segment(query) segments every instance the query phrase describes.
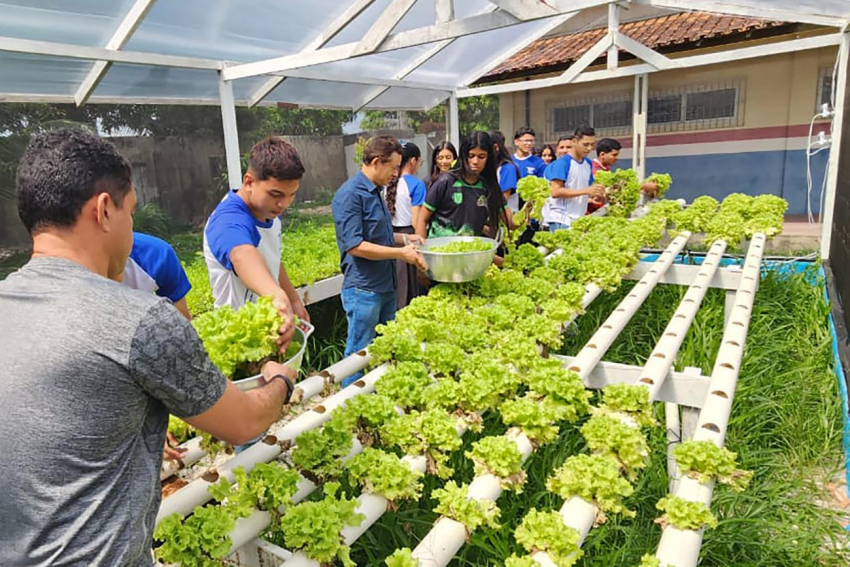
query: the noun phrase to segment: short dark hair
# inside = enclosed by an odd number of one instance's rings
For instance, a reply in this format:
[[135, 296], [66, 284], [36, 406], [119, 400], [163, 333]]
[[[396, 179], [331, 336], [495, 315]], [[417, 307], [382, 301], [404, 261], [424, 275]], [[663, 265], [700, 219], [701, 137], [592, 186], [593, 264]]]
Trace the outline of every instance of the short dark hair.
[[575, 131], [574, 135], [574, 139], [578, 140], [586, 136], [596, 136], [595, 130], [591, 126], [587, 125], [580, 125]]
[[254, 144], [250, 152], [248, 167], [256, 180], [261, 181], [271, 178], [279, 180], [297, 180], [302, 178], [305, 170], [297, 150], [293, 145], [279, 137], [270, 136]]
[[596, 145], [597, 156], [604, 153], [609, 153], [616, 150], [621, 150], [622, 146], [621, 146], [620, 142], [615, 139], [609, 138], [604, 138], [596, 142], [598, 143]]
[[560, 136], [557, 142], [558, 144], [563, 141], [572, 141], [574, 138], [574, 134], [569, 134], [571, 135], [564, 135]]
[[524, 126], [518, 129], [515, 134], [514, 140], [516, 140], [527, 134], [533, 135], [536, 139], [536, 134], [534, 129], [530, 127]]
[[381, 162], [385, 162], [389, 161], [393, 153], [397, 153], [402, 156], [403, 150], [401, 144], [397, 139], [391, 136], [374, 136], [367, 141], [363, 151], [363, 155], [362, 160], [364, 164], [370, 164], [376, 158], [380, 158]]
[[65, 128], [37, 134], [30, 141], [19, 163], [17, 171], [18, 215], [31, 235], [49, 227], [71, 228], [77, 221], [85, 203], [94, 196], [106, 191], [120, 209], [132, 185], [131, 166], [112, 144], [82, 130]]

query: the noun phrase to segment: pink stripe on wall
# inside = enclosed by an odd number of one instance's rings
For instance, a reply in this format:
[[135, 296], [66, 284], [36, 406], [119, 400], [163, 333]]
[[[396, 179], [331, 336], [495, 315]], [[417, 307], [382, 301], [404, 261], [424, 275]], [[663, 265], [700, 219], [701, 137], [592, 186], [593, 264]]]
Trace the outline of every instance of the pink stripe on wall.
[[[719, 142], [787, 138], [805, 138], [808, 134], [809, 124], [798, 124], [796, 125], [778, 126], [755, 128], [725, 129], [696, 132], [688, 132], [651, 135], [647, 137], [647, 147]], [[829, 133], [829, 123], [821, 122], [814, 125], [813, 135], [823, 131]], [[617, 138], [624, 148], [632, 148], [632, 136], [626, 138]]]

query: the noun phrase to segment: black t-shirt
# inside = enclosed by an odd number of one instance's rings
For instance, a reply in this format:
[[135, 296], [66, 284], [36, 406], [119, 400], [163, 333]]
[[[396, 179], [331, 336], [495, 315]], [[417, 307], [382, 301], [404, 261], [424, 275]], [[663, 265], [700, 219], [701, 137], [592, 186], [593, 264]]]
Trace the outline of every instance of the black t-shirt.
[[[449, 173], [444, 173], [428, 189], [424, 205], [432, 214], [428, 237], [454, 236], [458, 235], [481, 236], [489, 218], [488, 199], [488, 192], [480, 179], [473, 185], [468, 184], [464, 180]], [[502, 195], [503, 206], [507, 205]]]

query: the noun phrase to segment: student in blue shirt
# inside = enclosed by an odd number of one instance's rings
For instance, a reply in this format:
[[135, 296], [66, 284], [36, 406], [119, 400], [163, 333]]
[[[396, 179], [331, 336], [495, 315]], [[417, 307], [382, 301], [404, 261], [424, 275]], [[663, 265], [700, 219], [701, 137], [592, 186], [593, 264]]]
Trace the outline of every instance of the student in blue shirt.
[[174, 249], [165, 241], [157, 237], [134, 231], [132, 249], [126, 263], [121, 282], [130, 288], [155, 294], [170, 300], [178, 310], [187, 320], [192, 320], [185, 297], [191, 289], [191, 285]]
[[309, 316], [281, 261], [281, 225], [279, 217], [294, 201], [305, 169], [295, 147], [278, 137], [269, 137], [255, 144], [251, 149], [247, 171], [244, 175], [242, 188], [230, 190], [210, 216], [204, 231], [204, 253], [216, 308], [225, 304], [237, 309], [261, 296], [271, 295], [285, 320], [281, 343], [282, 353], [293, 336], [293, 314], [308, 322]]
[[529, 127], [521, 127], [515, 132], [514, 143], [516, 150], [513, 159], [520, 171], [520, 179], [529, 175], [534, 175], [542, 178], [547, 165], [540, 157], [533, 154], [536, 138], [535, 131]]
[[505, 138], [501, 131], [495, 130], [489, 132], [493, 145], [493, 149], [497, 167], [497, 177], [499, 185], [507, 203], [512, 212], [515, 213], [519, 210], [519, 197], [516, 190], [518, 181], [521, 176], [519, 167], [513, 162], [509, 153], [505, 145]]
[[[398, 173], [403, 149], [396, 139], [389, 136], [378, 136], [370, 139], [364, 147], [361, 170], [341, 186], [333, 198], [332, 209], [343, 277], [342, 302], [346, 313], [348, 328], [345, 357], [370, 345], [376, 334], [375, 327], [394, 318], [397, 305], [395, 260], [401, 260], [425, 270], [427, 265], [413, 244], [423, 241], [419, 236], [394, 233], [390, 214], [381, 195], [382, 188]], [[343, 388], [357, 380], [361, 372], [343, 380]]]

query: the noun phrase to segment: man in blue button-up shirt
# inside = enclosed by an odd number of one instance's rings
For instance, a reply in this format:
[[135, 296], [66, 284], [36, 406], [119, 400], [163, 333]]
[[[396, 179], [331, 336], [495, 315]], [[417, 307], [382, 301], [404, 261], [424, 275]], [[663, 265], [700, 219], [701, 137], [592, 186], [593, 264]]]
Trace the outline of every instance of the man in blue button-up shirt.
[[[402, 260], [425, 270], [426, 264], [414, 245], [422, 240], [416, 235], [394, 234], [390, 214], [381, 196], [381, 189], [398, 173], [402, 148], [397, 140], [387, 135], [370, 138], [364, 149], [362, 170], [341, 186], [331, 202], [344, 282], [341, 296], [348, 323], [348, 332], [345, 354], [347, 356], [368, 346], [376, 336], [375, 327], [394, 318], [396, 310], [396, 287], [395, 260]], [[342, 381], [344, 387], [360, 377], [360, 372]]]

